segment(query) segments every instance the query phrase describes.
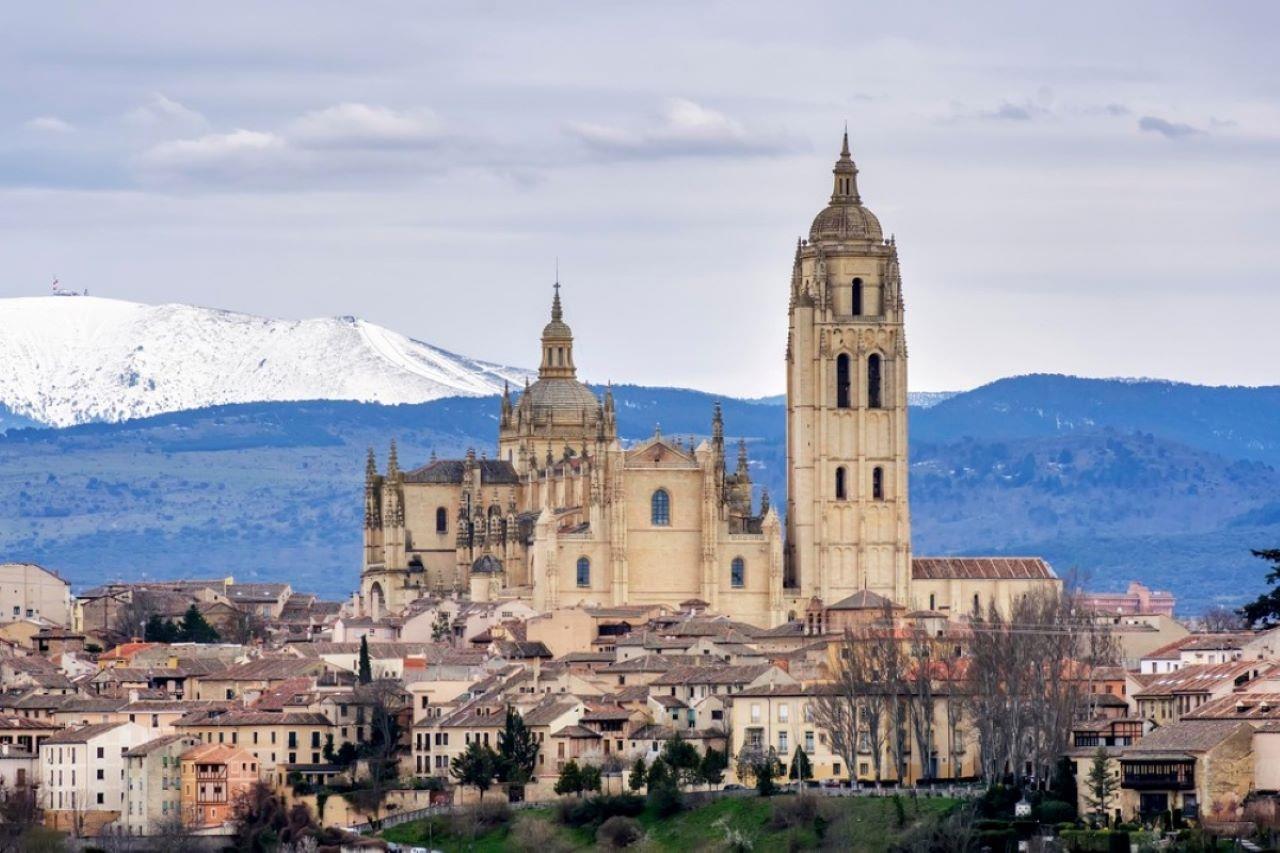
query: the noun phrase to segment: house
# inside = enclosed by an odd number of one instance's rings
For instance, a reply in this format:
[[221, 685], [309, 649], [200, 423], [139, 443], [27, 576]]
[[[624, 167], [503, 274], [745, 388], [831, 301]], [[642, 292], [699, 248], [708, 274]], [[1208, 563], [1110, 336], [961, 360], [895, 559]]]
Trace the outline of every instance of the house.
[[334, 733], [334, 724], [323, 714], [312, 712], [279, 712], [244, 710], [204, 710], [191, 712], [173, 724], [176, 732], [195, 735], [205, 743], [244, 747], [257, 762], [261, 773], [270, 774], [278, 764], [322, 764], [325, 743]]
[[50, 624], [63, 627], [71, 627], [73, 610], [69, 583], [55, 572], [33, 563], [0, 563], [0, 622], [23, 619], [34, 620], [42, 619]]
[[40, 747], [41, 804], [44, 810], [46, 827], [81, 837], [97, 836], [121, 817], [125, 809], [125, 753], [147, 739], [146, 730], [134, 724], [116, 722], [90, 725], [64, 730], [46, 738]]
[[[0, 715], [0, 746], [9, 746], [14, 749], [33, 753], [38, 751], [42, 742], [52, 735], [60, 731], [62, 727], [54, 722], [9, 715]], [[12, 776], [4, 778], [12, 779]]]
[[259, 767], [256, 757], [243, 748], [222, 744], [205, 744], [192, 747], [180, 756], [182, 801], [183, 815], [188, 825], [197, 829], [209, 829], [221, 827], [231, 820], [235, 800], [259, 780]]
[[1183, 666], [1170, 672], [1143, 678], [1139, 687], [1130, 693], [1138, 716], [1149, 719], [1160, 725], [1176, 721], [1208, 702], [1233, 693], [1251, 682], [1268, 675], [1277, 669], [1277, 664], [1245, 660], [1234, 660], [1223, 663]]
[[199, 738], [188, 734], [169, 734], [147, 740], [125, 752], [125, 776], [126, 784], [125, 807], [122, 822], [124, 834], [135, 837], [154, 835], [164, 827], [185, 825], [181, 809], [181, 778], [179, 758], [184, 752], [200, 744]]

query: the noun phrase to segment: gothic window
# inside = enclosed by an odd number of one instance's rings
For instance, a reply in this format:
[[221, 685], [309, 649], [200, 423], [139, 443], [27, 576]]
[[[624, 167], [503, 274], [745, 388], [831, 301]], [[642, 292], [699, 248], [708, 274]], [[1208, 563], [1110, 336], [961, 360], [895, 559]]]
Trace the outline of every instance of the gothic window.
[[877, 409], [882, 407], [881, 378], [881, 357], [877, 354], [873, 354], [868, 357], [867, 366], [867, 402], [868, 408]]
[[436, 511], [436, 529], [437, 533], [447, 533], [448, 527], [448, 522], [447, 511], [445, 507], [438, 507]]
[[590, 586], [590, 562], [588, 558], [584, 556], [579, 558], [576, 565], [576, 583], [578, 587], [585, 588]]
[[852, 305], [851, 312], [853, 316], [860, 316], [863, 314], [863, 283], [861, 278], [853, 278], [851, 286]]
[[847, 498], [846, 478], [846, 470], [843, 466], [836, 469], [835, 484], [835, 497], [839, 500], [843, 500]]
[[745, 561], [740, 557], [735, 557], [731, 563], [731, 586], [738, 589], [745, 587]]
[[848, 354], [842, 353], [836, 358], [836, 372], [837, 408], [850, 408], [850, 358]]
[[653, 493], [651, 500], [651, 523], [655, 526], [670, 526], [670, 498], [668, 492], [663, 489], [659, 489]]
[[872, 486], [872, 498], [875, 500], [884, 500], [884, 469], [878, 466], [873, 469]]

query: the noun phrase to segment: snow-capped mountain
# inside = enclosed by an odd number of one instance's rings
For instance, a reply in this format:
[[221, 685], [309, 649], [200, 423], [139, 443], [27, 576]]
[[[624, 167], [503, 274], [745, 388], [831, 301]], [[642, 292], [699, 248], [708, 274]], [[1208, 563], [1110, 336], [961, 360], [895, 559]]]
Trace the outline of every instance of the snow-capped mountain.
[[0, 299], [0, 409], [51, 426], [126, 419], [227, 403], [324, 399], [389, 403], [419, 403], [446, 396], [498, 394], [505, 380], [521, 385], [528, 372], [459, 356], [368, 322], [349, 317], [300, 320], [282, 320], [179, 304], [151, 305], [85, 296], [52, 296]]

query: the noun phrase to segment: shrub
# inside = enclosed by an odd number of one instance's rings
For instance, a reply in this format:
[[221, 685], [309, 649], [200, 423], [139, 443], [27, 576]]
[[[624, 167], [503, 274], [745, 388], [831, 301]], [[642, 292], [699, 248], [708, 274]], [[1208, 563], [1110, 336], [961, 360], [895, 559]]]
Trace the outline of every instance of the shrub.
[[988, 848], [994, 853], [1007, 853], [1017, 850], [1017, 839], [1015, 833], [1011, 830], [990, 830], [977, 832], [978, 848]]
[[906, 825], [907, 819], [905, 808], [900, 795], [894, 794], [892, 799], [895, 817], [895, 826], [901, 828]]
[[684, 807], [682, 795], [673, 783], [650, 787], [647, 797], [647, 803], [657, 817], [668, 817], [681, 811]]
[[514, 814], [506, 801], [496, 799], [482, 802], [456, 813], [453, 817], [454, 833], [462, 837], [474, 837], [510, 823]]
[[619, 795], [599, 795], [579, 800], [571, 797], [563, 798], [556, 803], [554, 818], [560, 823], [567, 826], [578, 827], [601, 823], [614, 816], [635, 817], [641, 814], [645, 807], [645, 798], [630, 794]]
[[554, 826], [548, 822], [525, 813], [517, 819], [506, 839], [509, 847], [521, 853], [564, 853], [569, 850], [569, 846], [557, 833]]
[[1072, 804], [1059, 800], [1050, 799], [1042, 802], [1035, 810], [1035, 814], [1040, 822], [1046, 824], [1056, 824], [1068, 822], [1073, 822], [1076, 816], [1076, 810]]
[[785, 829], [813, 825], [819, 813], [817, 798], [808, 796], [776, 798], [772, 803], [770, 826], [775, 829]]
[[1019, 840], [1025, 840], [1030, 839], [1038, 827], [1038, 823], [1034, 820], [1020, 819], [1012, 821], [1011, 827]]
[[1060, 837], [1068, 849], [1074, 853], [1129, 853], [1130, 847], [1129, 832], [1105, 830], [1072, 829], [1061, 832]]
[[632, 818], [616, 815], [605, 820], [598, 829], [596, 835], [597, 843], [607, 849], [622, 849], [638, 842], [644, 835], [641, 825]]

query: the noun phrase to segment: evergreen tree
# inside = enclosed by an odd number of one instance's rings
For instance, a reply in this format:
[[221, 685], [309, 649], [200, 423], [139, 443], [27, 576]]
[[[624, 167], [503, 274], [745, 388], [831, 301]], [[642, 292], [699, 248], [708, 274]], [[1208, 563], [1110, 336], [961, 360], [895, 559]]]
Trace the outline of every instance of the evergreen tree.
[[509, 705], [503, 730], [498, 733], [497, 742], [499, 759], [498, 780], [507, 784], [511, 787], [521, 788], [529, 782], [533, 775], [540, 747], [533, 733], [525, 723], [521, 714]]
[[178, 641], [178, 629], [172, 621], [166, 620], [157, 614], [152, 614], [147, 621], [144, 631], [144, 640], [148, 642], [165, 643], [172, 643]]
[[665, 743], [661, 754], [661, 758], [675, 774], [673, 778], [677, 785], [691, 781], [696, 773], [700, 763], [700, 757], [695, 747], [677, 732], [674, 736]]
[[1243, 607], [1239, 612], [1251, 627], [1270, 627], [1280, 624], [1280, 548], [1274, 549], [1252, 550], [1253, 555], [1271, 563], [1272, 567], [1265, 578], [1265, 582], [1271, 585], [1271, 589]]
[[647, 769], [643, 756], [638, 756], [635, 761], [631, 770], [628, 783], [630, 790], [634, 791], [638, 791], [646, 785]]
[[699, 779], [708, 786], [718, 785], [724, 780], [724, 772], [728, 765], [727, 753], [708, 746], [699, 764], [698, 773]]
[[600, 792], [602, 785], [602, 776], [599, 766], [587, 764], [581, 767], [580, 774], [581, 789], [585, 792]]
[[654, 760], [648, 771], [648, 783], [647, 802], [650, 809], [659, 817], [666, 817], [679, 811], [683, 806], [681, 795], [672, 771], [663, 759], [659, 758]]
[[178, 629], [179, 638], [181, 641], [205, 644], [218, 642], [220, 638], [218, 632], [211, 626], [193, 603], [189, 607], [183, 616], [181, 624]]
[[367, 635], [362, 635], [359, 652], [358, 667], [358, 680], [360, 684], [369, 684], [372, 680], [372, 672], [367, 637]]
[[789, 772], [789, 779], [799, 782], [803, 788], [803, 783], [812, 778], [813, 774], [812, 766], [807, 754], [798, 743], [793, 756]]
[[441, 643], [452, 639], [452, 628], [450, 619], [447, 613], [442, 610], [437, 612], [432, 628], [432, 639], [433, 643]]
[[485, 792], [492, 786], [496, 773], [498, 758], [491, 748], [476, 741], [472, 741], [463, 752], [453, 759], [450, 769], [451, 774], [460, 785], [476, 787], [482, 802]]
[[570, 759], [562, 768], [554, 787], [554, 792], [561, 795], [576, 794], [582, 792], [582, 782], [581, 771], [575, 759]]
[[1118, 781], [1109, 766], [1107, 753], [1105, 747], [1099, 746], [1095, 753], [1088, 773], [1086, 777], [1085, 802], [1093, 813], [1095, 824], [1106, 824], [1110, 804], [1118, 790]]

